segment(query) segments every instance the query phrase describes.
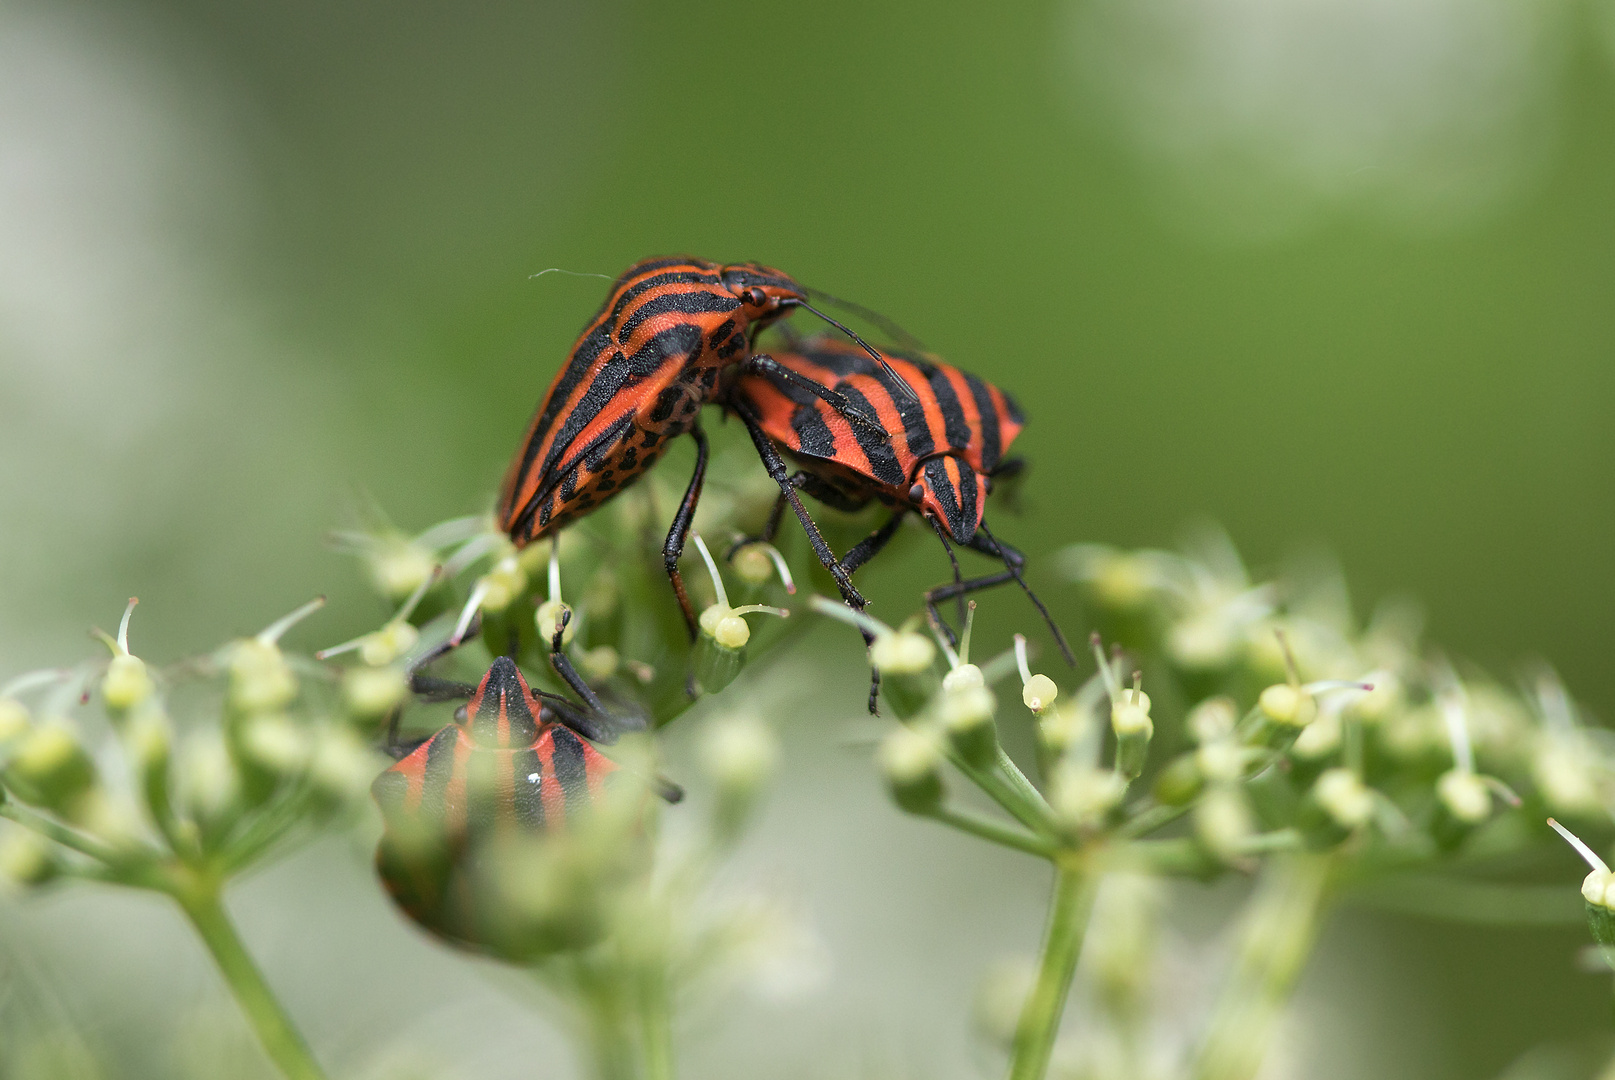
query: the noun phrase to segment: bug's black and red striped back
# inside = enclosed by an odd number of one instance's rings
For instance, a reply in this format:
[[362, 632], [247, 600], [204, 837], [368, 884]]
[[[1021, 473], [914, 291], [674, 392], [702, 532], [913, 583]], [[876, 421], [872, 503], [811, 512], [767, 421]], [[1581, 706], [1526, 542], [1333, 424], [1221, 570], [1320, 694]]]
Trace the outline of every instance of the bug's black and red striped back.
[[819, 336], [773, 356], [783, 368], [826, 386], [879, 417], [893, 438], [879, 441], [815, 395], [760, 374], [742, 375], [731, 390], [731, 402], [743, 402], [767, 436], [810, 472], [809, 493], [843, 509], [854, 509], [873, 500], [918, 511], [944, 525], [957, 543], [971, 543], [984, 513], [988, 478], [999, 469], [1010, 446], [1024, 425], [1024, 417], [1010, 395], [969, 373], [923, 355], [887, 351], [888, 371], [857, 347]]
[[805, 299], [806, 291], [783, 272], [754, 263], [723, 265], [686, 257], [644, 259], [623, 274], [584, 331], [538, 407], [503, 483], [497, 514], [502, 527], [519, 546], [546, 536], [626, 487], [661, 456], [669, 440], [692, 429], [701, 406], [717, 394], [720, 369], [748, 356], [751, 335]]

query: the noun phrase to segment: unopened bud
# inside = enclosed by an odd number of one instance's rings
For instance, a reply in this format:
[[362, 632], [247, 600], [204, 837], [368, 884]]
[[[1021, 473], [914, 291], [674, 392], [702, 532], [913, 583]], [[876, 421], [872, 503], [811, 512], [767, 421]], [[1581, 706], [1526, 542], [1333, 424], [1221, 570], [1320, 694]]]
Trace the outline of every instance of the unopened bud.
[[1253, 752], [1228, 738], [1201, 746], [1195, 753], [1196, 764], [1201, 772], [1210, 780], [1216, 782], [1231, 782], [1242, 779]]
[[1056, 769], [1051, 786], [1051, 805], [1061, 823], [1072, 831], [1100, 828], [1125, 797], [1127, 784], [1125, 779], [1112, 770], [1103, 770], [1067, 762]]
[[437, 565], [432, 552], [405, 540], [400, 539], [394, 542], [378, 545], [367, 560], [367, 571], [373, 586], [388, 599], [398, 601], [410, 595], [434, 575]]
[[746, 662], [745, 647], [751, 634], [745, 621], [725, 605], [715, 604], [705, 610], [700, 619], [701, 628], [694, 652], [694, 661], [696, 678], [705, 692], [715, 693], [727, 687], [736, 677]]
[[1038, 718], [1037, 730], [1040, 739], [1047, 750], [1056, 756], [1064, 754], [1071, 745], [1086, 736], [1094, 725], [1087, 711], [1074, 703], [1062, 702], [1044, 711]]
[[1316, 803], [1339, 828], [1349, 831], [1355, 830], [1366, 824], [1372, 818], [1375, 804], [1372, 793], [1352, 770], [1345, 768], [1333, 768], [1322, 773], [1315, 782], [1311, 794]]
[[1444, 808], [1456, 821], [1468, 825], [1478, 824], [1490, 816], [1492, 805], [1491, 793], [1484, 781], [1473, 773], [1456, 768], [1445, 773], [1437, 780], [1436, 792]]
[[969, 663], [961, 663], [948, 671], [942, 678], [942, 688], [945, 693], [983, 688], [985, 684], [983, 673], [977, 665]]
[[1127, 689], [1112, 703], [1111, 724], [1116, 737], [1116, 770], [1125, 779], [1132, 780], [1142, 773], [1147, 756], [1149, 743], [1153, 735], [1153, 723], [1150, 716], [1150, 699], [1141, 689]]
[[343, 676], [342, 687], [343, 702], [350, 714], [359, 719], [371, 719], [385, 715], [405, 701], [409, 692], [409, 680], [403, 671], [390, 667], [363, 667], [348, 670]]
[[732, 568], [743, 581], [753, 585], [761, 585], [769, 581], [773, 574], [773, 564], [771, 558], [761, 545], [749, 544], [737, 551], [731, 562]]
[[1599, 785], [1591, 764], [1592, 756], [1579, 751], [1572, 740], [1551, 736], [1542, 738], [1532, 762], [1532, 774], [1538, 788], [1549, 807], [1558, 814], [1591, 816], [1602, 813], [1603, 801], [1600, 797]]
[[1245, 844], [1255, 833], [1255, 822], [1247, 799], [1238, 786], [1221, 784], [1210, 789], [1194, 808], [1193, 822], [1196, 835], [1204, 846], [1223, 863], [1236, 863], [1245, 857]]
[[871, 664], [881, 676], [881, 690], [885, 698], [899, 718], [912, 717], [921, 711], [936, 691], [938, 683], [934, 667], [936, 646], [930, 639], [920, 634], [902, 630], [877, 635], [869, 650]]
[[360, 657], [365, 664], [375, 667], [388, 665], [414, 647], [419, 639], [419, 631], [408, 621], [394, 620], [362, 639], [359, 649]]
[[351, 732], [338, 729], [330, 729], [322, 732], [315, 741], [309, 764], [310, 777], [321, 790], [338, 802], [351, 802], [363, 799], [380, 768], [375, 754]]
[[[563, 601], [548, 600], [538, 606], [535, 616], [535, 623], [541, 644], [547, 651], [552, 641], [563, 612], [571, 610]], [[562, 634], [562, 646], [569, 645], [575, 636], [577, 621], [575, 617], [569, 619]]]
[[494, 614], [503, 613], [526, 590], [528, 583], [527, 574], [515, 558], [507, 558], [499, 561], [479, 582], [477, 587], [483, 592], [482, 607], [484, 611]]
[[0, 843], [0, 875], [19, 885], [34, 886], [45, 884], [58, 875], [61, 869], [60, 858], [54, 847], [36, 833], [20, 828], [7, 829]]
[[140, 710], [131, 717], [124, 731], [124, 739], [135, 762], [143, 772], [158, 768], [166, 768], [171, 752], [173, 731], [168, 716], [160, 707], [148, 707]]
[[1203, 700], [1191, 710], [1186, 719], [1187, 730], [1195, 742], [1204, 745], [1223, 740], [1233, 733], [1238, 719], [1235, 702], [1231, 698], [1219, 696]]
[[1052, 679], [1038, 672], [1023, 684], [1023, 704], [1035, 714], [1040, 714], [1052, 705], [1058, 695], [1058, 688]]
[[1302, 759], [1316, 762], [1333, 755], [1341, 747], [1343, 734], [1340, 714], [1333, 710], [1320, 712], [1315, 721], [1304, 728], [1296, 738], [1291, 748], [1293, 754]]
[[1297, 687], [1284, 683], [1272, 685], [1263, 690], [1257, 703], [1263, 715], [1274, 722], [1299, 729], [1311, 723], [1317, 713], [1316, 703], [1312, 697]]
[[297, 682], [277, 645], [250, 638], [236, 642], [231, 648], [229, 664], [229, 697], [231, 705], [242, 712], [266, 711], [281, 708], [293, 700], [297, 693]]
[[1205, 777], [1198, 766], [1194, 752], [1177, 756], [1161, 770], [1152, 787], [1152, 794], [1157, 801], [1167, 806], [1185, 806], [1192, 802], [1204, 788]]
[[1606, 948], [1615, 947], [1615, 878], [1606, 862], [1582, 841], [1554, 819], [1550, 818], [1546, 822], [1579, 853], [1590, 867], [1590, 871], [1583, 881], [1581, 890], [1585, 903], [1585, 913], [1594, 941]]
[[1151, 578], [1142, 560], [1131, 554], [1116, 552], [1101, 558], [1092, 569], [1091, 586], [1097, 599], [1108, 608], [1119, 611], [1131, 611], [1141, 606], [1148, 600], [1151, 590]]
[[576, 656], [576, 666], [589, 682], [602, 682], [614, 676], [620, 667], [621, 659], [617, 650], [612, 645], [602, 645], [583, 651]]
[[179, 773], [179, 779], [184, 798], [193, 815], [206, 823], [224, 819], [233, 808], [241, 792], [240, 775], [223, 741], [209, 733], [194, 735], [184, 744]]
[[944, 679], [944, 691], [939, 700], [938, 718], [953, 748], [972, 765], [983, 766], [997, 758], [998, 745], [993, 717], [996, 704], [993, 694], [982, 685], [967, 685], [959, 689], [948, 689]]
[[241, 731], [241, 747], [246, 756], [256, 764], [272, 772], [284, 775], [292, 775], [301, 772], [309, 760], [312, 748], [308, 732], [288, 716], [280, 713], [266, 713], [252, 717]]
[[0, 697], [0, 748], [25, 734], [30, 728], [30, 714], [26, 707], [14, 698]]
[[877, 755], [877, 762], [886, 779], [891, 795], [900, 808], [911, 813], [926, 813], [936, 808], [942, 802], [943, 788], [941, 773], [942, 751], [934, 735], [907, 727], [899, 727], [891, 732], [880, 744]]
[[69, 728], [64, 723], [48, 722], [29, 732], [20, 742], [4, 773], [5, 783], [22, 801], [42, 806], [60, 813], [70, 814], [74, 806], [98, 782], [94, 764]]
[[154, 685], [145, 663], [139, 658], [127, 653], [119, 653], [112, 658], [100, 685], [106, 706], [115, 713], [122, 713], [146, 701], [154, 692]]

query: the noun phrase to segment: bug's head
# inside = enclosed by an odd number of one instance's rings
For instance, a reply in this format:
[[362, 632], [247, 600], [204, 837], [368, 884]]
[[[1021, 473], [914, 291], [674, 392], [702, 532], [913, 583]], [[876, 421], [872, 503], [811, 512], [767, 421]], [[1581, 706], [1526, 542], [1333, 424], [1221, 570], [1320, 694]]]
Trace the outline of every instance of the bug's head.
[[513, 661], [508, 656], [495, 659], [465, 707], [464, 727], [471, 739], [480, 746], [504, 748], [529, 746], [537, 737], [541, 709], [540, 704]]
[[740, 301], [751, 321], [766, 323], [806, 300], [807, 292], [802, 286], [781, 271], [755, 263], [725, 265], [721, 273], [724, 287]]
[[908, 492], [908, 501], [923, 514], [943, 527], [951, 539], [960, 544], [968, 544], [974, 539], [983, 515], [987, 492], [987, 479], [957, 457], [951, 454], [934, 456], [925, 460], [916, 472]]

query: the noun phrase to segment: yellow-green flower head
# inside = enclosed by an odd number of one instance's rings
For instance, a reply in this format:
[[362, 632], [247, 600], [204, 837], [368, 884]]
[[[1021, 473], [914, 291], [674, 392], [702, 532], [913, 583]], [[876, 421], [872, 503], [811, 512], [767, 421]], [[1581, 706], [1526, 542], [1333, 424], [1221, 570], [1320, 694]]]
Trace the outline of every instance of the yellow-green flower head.
[[942, 744], [935, 733], [903, 725], [891, 731], [882, 741], [877, 752], [877, 763], [886, 779], [891, 794], [900, 807], [912, 813], [925, 813], [941, 803], [943, 791], [940, 767], [943, 759]]
[[1051, 678], [1040, 673], [1035, 674], [1031, 672], [1028, 660], [1026, 637], [1017, 633], [1014, 637], [1014, 647], [1017, 665], [1023, 684], [1023, 704], [1035, 714], [1040, 714], [1052, 705], [1058, 695], [1058, 687]]
[[278, 646], [279, 638], [294, 625], [324, 605], [325, 599], [322, 595], [283, 617], [252, 638], [239, 640], [228, 647], [227, 664], [229, 675], [228, 699], [231, 705], [242, 713], [281, 709], [296, 697], [298, 687], [294, 674]]
[[886, 635], [878, 635], [870, 648], [870, 658], [872, 666], [883, 675], [915, 674], [928, 670], [935, 662], [936, 648], [932, 641], [924, 635], [913, 631], [896, 630]]
[[1368, 823], [1373, 816], [1375, 804], [1372, 792], [1351, 769], [1333, 768], [1321, 773], [1313, 786], [1312, 795], [1318, 804], [1340, 828], [1354, 830]]
[[1106, 817], [1120, 804], [1126, 793], [1127, 781], [1113, 770], [1094, 768], [1066, 760], [1056, 768], [1052, 778], [1050, 803], [1061, 823], [1074, 831], [1100, 826]]
[[1470, 771], [1460, 768], [1455, 768], [1439, 776], [1436, 786], [1437, 795], [1444, 808], [1455, 820], [1471, 825], [1480, 823], [1490, 816], [1492, 807], [1491, 792], [1484, 780]]
[[409, 678], [402, 670], [391, 667], [352, 668], [344, 674], [342, 684], [343, 703], [352, 715], [362, 718], [382, 717], [406, 701], [409, 693]]

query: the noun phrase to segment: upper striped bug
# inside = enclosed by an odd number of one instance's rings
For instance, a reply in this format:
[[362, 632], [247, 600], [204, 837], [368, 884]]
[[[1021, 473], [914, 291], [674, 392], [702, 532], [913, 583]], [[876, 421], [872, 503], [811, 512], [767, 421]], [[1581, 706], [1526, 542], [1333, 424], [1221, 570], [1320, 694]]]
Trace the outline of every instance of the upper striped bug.
[[[935, 610], [939, 602], [956, 598], [962, 610], [968, 592], [1015, 580], [1039, 610], [1069, 663], [1075, 659], [1062, 633], [1021, 575], [1025, 556], [991, 534], [984, 517], [985, 501], [994, 481], [1020, 471], [1021, 461], [1003, 456], [1024, 425], [1024, 417], [1010, 395], [972, 375], [923, 355], [889, 351], [882, 366], [836, 340], [821, 337], [795, 343], [791, 352], [776, 353], [775, 364], [806, 380], [827, 386], [858, 407], [877, 414], [892, 437], [878, 441], [790, 381], [763, 372], [742, 374], [727, 391], [724, 404], [743, 421], [781, 494], [760, 537], [740, 541], [730, 553], [749, 542], [772, 540], [788, 504], [800, 519], [820, 559], [840, 580], [865, 564], [889, 542], [906, 513], [919, 513], [938, 535], [952, 562], [955, 580], [925, 593], [928, 613], [945, 634], [952, 635]], [[832, 507], [855, 512], [875, 500], [893, 510], [891, 519], [837, 560], [797, 495], [798, 488]], [[963, 580], [953, 546], [962, 546], [1002, 560], [1003, 571]], [[793, 474], [780, 451], [802, 467]]]
[[[694, 472], [663, 545], [665, 566], [692, 639], [697, 637], [697, 620], [677, 567], [704, 481], [709, 446], [697, 419], [701, 405], [716, 399], [726, 369], [768, 375], [822, 402], [872, 440], [888, 438], [879, 418], [827, 388], [751, 351], [757, 332], [798, 307], [809, 310], [848, 335], [879, 364], [885, 361], [852, 331], [808, 303], [809, 291], [780, 271], [754, 263], [723, 265], [685, 257], [647, 259], [631, 267], [616, 281], [602, 308], [586, 327], [540, 403], [504, 479], [497, 511], [499, 525], [519, 547], [551, 534], [625, 488], [658, 459], [673, 439], [688, 432], [698, 445]], [[845, 574], [837, 574], [844, 593], [857, 596]]]
[[[622, 768], [595, 748], [588, 739], [615, 737], [566, 700], [532, 690], [511, 658], [496, 658], [476, 687], [415, 674], [411, 686], [425, 700], [467, 699], [452, 723], [410, 747], [397, 745], [395, 720], [390, 749], [401, 759], [375, 779], [371, 792], [382, 812], [385, 830], [375, 855], [378, 874], [395, 902], [417, 923], [450, 941], [475, 949], [508, 945], [498, 922], [501, 914], [484, 893], [485, 858], [501, 844], [552, 835], [573, 825], [604, 796]], [[683, 792], [659, 777], [655, 783], [665, 799], [676, 802]]]

